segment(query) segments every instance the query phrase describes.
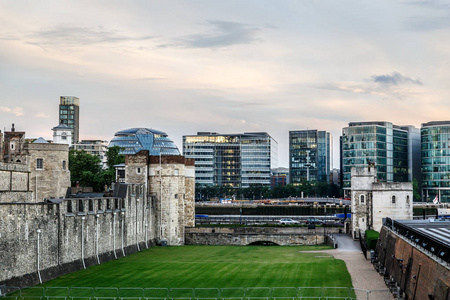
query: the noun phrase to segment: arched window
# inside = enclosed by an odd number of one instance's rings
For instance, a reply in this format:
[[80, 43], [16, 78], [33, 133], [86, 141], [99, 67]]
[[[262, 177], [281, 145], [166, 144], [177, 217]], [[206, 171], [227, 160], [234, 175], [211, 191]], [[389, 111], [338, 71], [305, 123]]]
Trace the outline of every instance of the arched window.
[[365, 203], [365, 196], [364, 195], [360, 195], [360, 203], [363, 204]]
[[61, 139], [64, 140], [68, 139], [67, 138], [66, 134], [64, 131], [61, 135]]
[[392, 197], [392, 204], [395, 204], [396, 202], [396, 197], [394, 194]]

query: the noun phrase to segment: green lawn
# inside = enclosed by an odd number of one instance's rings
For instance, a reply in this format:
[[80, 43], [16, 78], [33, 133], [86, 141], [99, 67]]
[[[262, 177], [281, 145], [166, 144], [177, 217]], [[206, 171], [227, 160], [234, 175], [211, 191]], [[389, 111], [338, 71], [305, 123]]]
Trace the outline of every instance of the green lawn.
[[204, 288], [248, 287], [351, 287], [351, 279], [344, 262], [324, 253], [302, 253], [301, 250], [320, 250], [329, 248], [321, 246], [181, 246], [179, 247], [154, 247], [135, 254], [63, 276], [43, 284], [44, 286], [87, 287], [119, 287]]

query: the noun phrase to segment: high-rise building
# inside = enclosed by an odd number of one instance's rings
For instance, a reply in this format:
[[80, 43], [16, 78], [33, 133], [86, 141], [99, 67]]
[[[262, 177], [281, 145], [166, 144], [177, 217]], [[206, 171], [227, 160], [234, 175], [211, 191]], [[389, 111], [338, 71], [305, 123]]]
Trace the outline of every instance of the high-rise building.
[[277, 151], [278, 145], [276, 141], [267, 133], [220, 134], [212, 132], [198, 132], [197, 135], [191, 135], [183, 136], [183, 154], [187, 158], [194, 158], [195, 162], [195, 169], [196, 183], [204, 185], [212, 185], [238, 187], [246, 187], [258, 185], [270, 186], [271, 168], [277, 167]]
[[417, 166], [420, 166], [420, 149], [417, 144], [420, 139], [419, 131], [414, 126], [398, 126], [388, 122], [374, 121], [376, 122], [351, 122], [348, 127], [343, 128], [341, 142], [341, 168], [342, 176], [341, 180], [346, 195], [350, 189], [351, 183], [351, 171], [352, 167], [364, 168], [370, 163], [374, 163], [376, 170], [376, 177], [379, 182], [407, 182], [412, 181], [414, 177], [420, 182], [420, 171]]
[[329, 132], [314, 130], [289, 131], [289, 157], [290, 183], [295, 185], [307, 181], [329, 182], [329, 178], [330, 170], [332, 166], [332, 137]]
[[423, 123], [421, 129], [421, 150], [422, 172], [422, 199], [425, 201], [432, 201], [437, 198], [441, 202], [450, 202], [450, 121], [431, 121], [433, 122]]
[[69, 126], [72, 130], [72, 144], [79, 142], [79, 98], [71, 96], [60, 96], [59, 113], [59, 124], [64, 124]]

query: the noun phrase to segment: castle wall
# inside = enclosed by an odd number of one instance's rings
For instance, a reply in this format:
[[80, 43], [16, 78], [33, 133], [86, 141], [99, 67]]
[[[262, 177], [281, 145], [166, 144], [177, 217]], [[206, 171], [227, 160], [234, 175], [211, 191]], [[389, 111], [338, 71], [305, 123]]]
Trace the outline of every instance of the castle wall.
[[[28, 155], [28, 165], [30, 172], [30, 189], [33, 193], [35, 202], [40, 202], [45, 198], [57, 198], [66, 196], [67, 188], [71, 186], [70, 179], [70, 172], [68, 168], [68, 145], [64, 144], [49, 144], [32, 143], [24, 145]], [[38, 170], [37, 166], [37, 159], [43, 159], [43, 168]]]
[[407, 241], [386, 227], [382, 227], [376, 249], [380, 263], [386, 268], [386, 272], [394, 279], [405, 293], [406, 299], [449, 299], [450, 295], [450, 270], [448, 266], [426, 253], [420, 248]]
[[143, 187], [138, 185], [129, 185], [128, 195], [125, 199], [113, 198], [89, 199], [67, 199], [58, 204], [50, 203], [20, 203], [0, 204], [0, 215], [2, 216], [0, 224], [0, 284], [23, 286], [38, 284], [40, 275], [43, 282], [61, 275], [133, 253], [153, 245], [155, 241], [154, 222], [148, 202], [141, 199], [144, 191]]

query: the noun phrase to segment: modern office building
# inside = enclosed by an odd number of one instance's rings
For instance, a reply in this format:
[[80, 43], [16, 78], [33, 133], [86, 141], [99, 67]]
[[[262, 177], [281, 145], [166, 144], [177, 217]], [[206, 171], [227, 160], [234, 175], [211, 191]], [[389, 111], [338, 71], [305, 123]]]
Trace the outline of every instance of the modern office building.
[[388, 122], [374, 121], [376, 122], [351, 122], [348, 127], [343, 128], [341, 142], [341, 166], [342, 174], [341, 181], [345, 192], [349, 192], [351, 185], [351, 168], [356, 167], [362, 168], [368, 166], [369, 163], [374, 163], [377, 171], [376, 177], [379, 182], [409, 182], [416, 178], [420, 183], [420, 134], [418, 129], [412, 126], [398, 126]]
[[191, 135], [183, 136], [183, 155], [187, 158], [194, 158], [195, 162], [195, 168], [196, 184], [225, 186], [236, 187], [247, 187], [257, 185], [270, 186], [270, 174], [271, 168], [277, 168], [277, 153], [278, 143], [266, 132], [256, 133], [230, 134], [220, 134], [213, 132], [198, 132], [197, 135]]
[[429, 202], [437, 198], [441, 202], [450, 202], [450, 121], [431, 121], [433, 122], [423, 123], [421, 129], [421, 147], [422, 169], [422, 200]]
[[73, 145], [73, 149], [76, 150], [81, 150], [86, 152], [92, 155], [98, 156], [100, 159], [102, 168], [106, 169], [107, 167], [107, 161], [106, 152], [108, 148], [108, 141], [104, 140], [83, 140]]
[[290, 183], [296, 185], [300, 184], [304, 181], [328, 182], [329, 178], [330, 170], [332, 166], [332, 137], [330, 133], [325, 131], [310, 130], [289, 131], [289, 157]]
[[131, 128], [116, 132], [113, 139], [110, 142], [109, 147], [114, 146], [118, 146], [123, 148], [122, 154], [135, 154], [142, 150], [149, 150], [149, 155], [153, 156], [162, 155], [181, 155], [177, 147], [167, 134], [161, 131], [147, 128]]
[[71, 96], [60, 96], [59, 113], [59, 124], [64, 124], [69, 126], [72, 130], [72, 140], [71, 144], [76, 144], [79, 140], [79, 98]]
[[285, 185], [289, 184], [289, 168], [281, 167], [277, 167], [279, 168], [272, 169], [271, 172], [271, 186], [272, 188], [279, 185], [282, 186], [287, 186]]

